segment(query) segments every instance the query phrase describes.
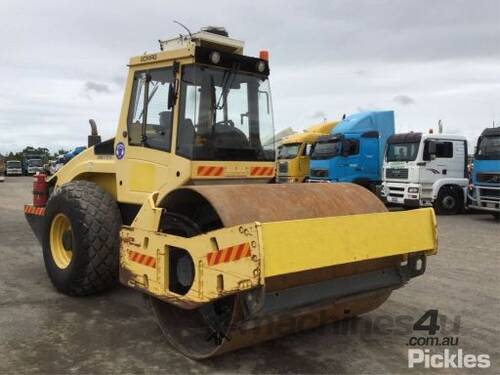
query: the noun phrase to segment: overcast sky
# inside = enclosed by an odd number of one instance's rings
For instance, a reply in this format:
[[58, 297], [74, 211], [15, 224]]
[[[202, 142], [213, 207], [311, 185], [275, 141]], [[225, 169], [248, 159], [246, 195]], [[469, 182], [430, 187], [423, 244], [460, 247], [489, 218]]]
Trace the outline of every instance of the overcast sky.
[[0, 4], [0, 65], [2, 72], [0, 83], [0, 152], [21, 150], [25, 145], [46, 146], [53, 150], [85, 144], [89, 130], [88, 119], [94, 117], [104, 138], [113, 137], [120, 110], [128, 57], [158, 50], [157, 39], [171, 37], [183, 31], [173, 20], [178, 20], [194, 31], [205, 25], [224, 25], [232, 37], [246, 41], [246, 54], [256, 56], [261, 48], [270, 50], [271, 80], [276, 127], [277, 131], [290, 126], [297, 130], [324, 119], [337, 119], [343, 115], [369, 109], [394, 109], [397, 131], [426, 131], [442, 118], [446, 132], [464, 134], [473, 142], [484, 127], [491, 126], [494, 119], [500, 126], [500, 1], [383, 1], [293, 1], [213, 1], [93, 1], [3, 0]]

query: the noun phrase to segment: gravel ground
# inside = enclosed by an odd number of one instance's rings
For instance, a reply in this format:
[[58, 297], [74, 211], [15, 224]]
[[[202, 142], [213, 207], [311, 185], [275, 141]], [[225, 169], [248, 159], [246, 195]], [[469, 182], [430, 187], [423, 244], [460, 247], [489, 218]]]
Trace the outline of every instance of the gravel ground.
[[[124, 287], [107, 294], [88, 298], [70, 298], [57, 293], [52, 287], [45, 273], [40, 246], [25, 221], [21, 206], [31, 200], [31, 178], [7, 177], [0, 187], [0, 325], [0, 373], [153, 373], [333, 373], [401, 373], [408, 369], [408, 342], [416, 333], [408, 329], [427, 309], [439, 310], [441, 329], [435, 337], [451, 336], [460, 338], [458, 346], [449, 349], [455, 352], [460, 348], [465, 353], [490, 355], [492, 367], [480, 373], [499, 373], [500, 281], [500, 224], [489, 215], [472, 214], [438, 218], [440, 247], [438, 255], [430, 258], [426, 274], [414, 280], [407, 286], [393, 293], [389, 300], [377, 310], [345, 323], [338, 323], [296, 334], [201, 362], [192, 361], [179, 354], [166, 343], [140, 295]], [[442, 353], [444, 348], [424, 346], [437, 353]], [[421, 364], [412, 372], [427, 372]]]

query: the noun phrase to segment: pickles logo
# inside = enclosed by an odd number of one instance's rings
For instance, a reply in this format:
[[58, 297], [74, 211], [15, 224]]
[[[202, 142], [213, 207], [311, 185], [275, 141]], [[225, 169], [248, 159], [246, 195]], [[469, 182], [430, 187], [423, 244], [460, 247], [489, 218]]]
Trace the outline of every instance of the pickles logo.
[[[466, 353], [459, 347], [460, 343], [460, 338], [458, 335], [454, 336], [442, 336], [443, 331], [442, 327], [445, 322], [444, 316], [440, 315], [437, 309], [427, 310], [413, 325], [413, 332], [422, 331], [427, 333], [427, 335], [411, 336], [406, 345], [413, 347], [408, 349], [408, 368], [420, 367], [427, 368], [452, 368], [468, 369], [477, 368], [482, 369], [491, 367], [490, 354], [474, 354]], [[423, 348], [431, 346], [434, 349]], [[442, 351], [438, 349], [445, 347]], [[441, 331], [441, 335], [436, 335]]]
[[426, 368], [490, 368], [491, 363], [489, 354], [465, 354], [462, 349], [459, 349], [455, 352], [448, 349], [444, 349], [443, 353], [431, 353], [429, 349], [408, 349], [408, 367], [413, 368], [419, 364]]

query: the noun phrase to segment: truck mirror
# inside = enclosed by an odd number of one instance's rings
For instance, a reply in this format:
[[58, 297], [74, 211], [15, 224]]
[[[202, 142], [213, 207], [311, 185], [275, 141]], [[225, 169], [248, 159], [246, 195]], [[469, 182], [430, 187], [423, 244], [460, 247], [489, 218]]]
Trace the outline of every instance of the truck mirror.
[[430, 141], [428, 145], [428, 151], [431, 156], [434, 155], [435, 157], [436, 151], [436, 143], [434, 141]]
[[349, 156], [351, 147], [351, 143], [349, 140], [345, 140], [343, 141], [342, 142], [342, 150], [341, 155], [345, 157]]

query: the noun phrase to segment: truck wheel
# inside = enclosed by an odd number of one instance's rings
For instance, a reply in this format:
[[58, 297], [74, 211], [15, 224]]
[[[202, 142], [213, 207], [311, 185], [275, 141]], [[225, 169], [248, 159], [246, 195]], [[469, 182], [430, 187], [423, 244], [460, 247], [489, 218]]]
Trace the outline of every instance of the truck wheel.
[[494, 218], [494, 219], [499, 220], [500, 220], [500, 213], [492, 213], [492, 214]]
[[57, 290], [68, 295], [77, 296], [89, 295], [107, 290], [114, 286], [118, 277], [119, 253], [119, 232], [121, 225], [121, 215], [116, 203], [111, 195], [94, 183], [86, 181], [74, 181], [65, 185], [49, 199], [45, 212], [43, 234], [43, 254], [45, 266], [50, 279]]
[[462, 209], [463, 204], [462, 204], [459, 192], [455, 189], [451, 187], [442, 187], [439, 192], [437, 199], [434, 203], [434, 209], [438, 215], [451, 215], [458, 214]]

